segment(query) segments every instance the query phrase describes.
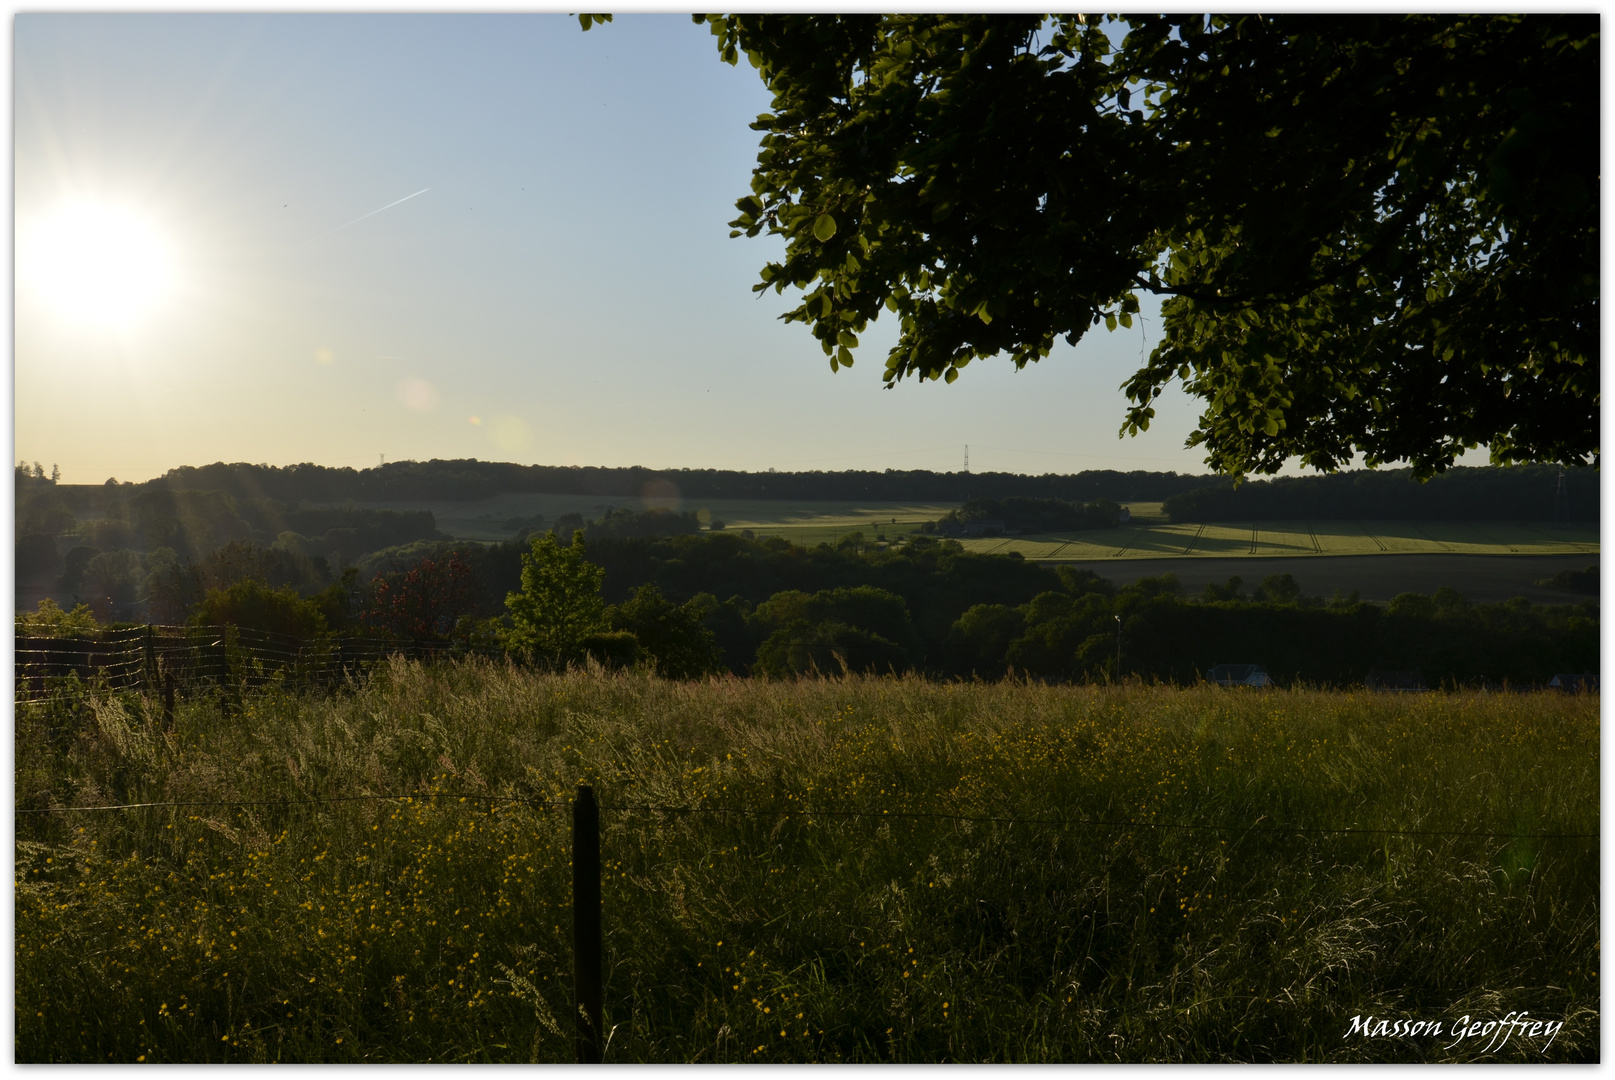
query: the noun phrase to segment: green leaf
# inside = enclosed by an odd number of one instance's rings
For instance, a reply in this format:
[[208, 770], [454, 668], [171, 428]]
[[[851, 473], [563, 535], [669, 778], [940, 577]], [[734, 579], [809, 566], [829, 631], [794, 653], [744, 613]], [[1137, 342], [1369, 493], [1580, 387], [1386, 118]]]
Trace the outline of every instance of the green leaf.
[[[760, 66], [775, 105], [752, 125], [762, 139], [751, 190], [728, 228], [784, 237], [773, 287], [815, 291], [788, 319], [853, 352], [838, 332], [885, 305], [902, 327], [886, 363], [889, 378], [944, 379], [956, 353], [1008, 354], [1017, 367], [1048, 355], [1043, 340], [1079, 341], [1087, 327], [1140, 328], [1139, 289], [1156, 293], [1140, 395], [1177, 377], [1203, 407], [1198, 443], [1219, 470], [1264, 472], [1294, 454], [1329, 468], [1352, 445], [1370, 462], [1399, 449], [1438, 467], [1484, 414], [1500, 417], [1497, 446], [1509, 457], [1584, 460], [1597, 448], [1597, 302], [1598, 156], [1573, 134], [1596, 126], [1598, 20], [1582, 14], [1517, 21], [1428, 14], [1334, 25], [1327, 47], [1310, 20], [1128, 16], [1101, 30], [1100, 20], [1057, 16], [1047, 49], [1003, 61], [1017, 69], [1014, 95], [1001, 94], [1001, 40], [1047, 21], [1010, 24], [996, 16], [724, 17], [718, 47], [740, 46]], [[1457, 374], [1439, 411], [1396, 406], [1396, 388]], [[1339, 126], [1322, 107], [1339, 93], [1368, 104], [1373, 123]], [[1528, 246], [1504, 226], [1536, 203], [1557, 205]], [[1513, 405], [1538, 386], [1558, 403], [1538, 417]], [[1458, 69], [1440, 46], [1449, 23], [1465, 59]], [[833, 206], [847, 209], [850, 233], [840, 246]], [[1515, 106], [1504, 95], [1521, 86], [1542, 99]], [[1080, 160], [1085, 183], [1071, 187], [1042, 178], [1068, 177]], [[1179, 194], [1177, 198], [1132, 198], [1132, 189]], [[1290, 381], [1310, 392], [1278, 397]]]
[[838, 349], [838, 357], [839, 363], [843, 366], [849, 367], [853, 366], [854, 361], [853, 354], [844, 345]]

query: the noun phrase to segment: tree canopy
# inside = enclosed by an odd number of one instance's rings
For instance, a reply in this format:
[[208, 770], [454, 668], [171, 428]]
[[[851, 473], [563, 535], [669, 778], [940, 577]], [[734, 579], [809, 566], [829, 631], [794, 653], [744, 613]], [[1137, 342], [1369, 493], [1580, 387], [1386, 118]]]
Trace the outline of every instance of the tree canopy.
[[1190, 442], [1222, 473], [1273, 473], [1292, 457], [1316, 469], [1407, 461], [1421, 477], [1447, 468], [1466, 448], [1488, 446], [1494, 462], [1596, 463], [1599, 452], [1599, 64], [1598, 15], [1041, 16], [1037, 15], [706, 15], [724, 61], [748, 57], [773, 95], [749, 195], [739, 201], [734, 234], [783, 236], [785, 257], [762, 267], [758, 289], [800, 289], [802, 301], [782, 318], [808, 325], [835, 367], [852, 364], [860, 336], [884, 309], [900, 320], [901, 334], [885, 361], [887, 387], [907, 377], [954, 380], [972, 359], [1004, 353], [1019, 367], [1048, 356], [1058, 336], [1074, 345], [1091, 326], [1131, 327], [1143, 292], [1162, 296], [1162, 326], [1146, 364], [1126, 382], [1125, 433], [1147, 429], [1162, 389], [1175, 378], [1205, 406]]
[[587, 653], [586, 639], [607, 629], [607, 612], [599, 593], [606, 570], [584, 560], [584, 537], [575, 531], [568, 546], [560, 546], [553, 531], [532, 539], [529, 550], [522, 555], [521, 591], [508, 593], [505, 601], [514, 626], [508, 642], [514, 648], [531, 650], [546, 659], [563, 664], [579, 660]]

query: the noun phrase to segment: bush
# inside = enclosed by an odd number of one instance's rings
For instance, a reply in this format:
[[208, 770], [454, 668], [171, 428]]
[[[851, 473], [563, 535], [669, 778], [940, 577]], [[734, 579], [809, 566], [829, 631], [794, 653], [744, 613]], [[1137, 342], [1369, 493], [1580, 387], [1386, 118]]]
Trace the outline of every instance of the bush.
[[54, 600], [47, 597], [40, 601], [34, 613], [18, 613], [15, 617], [15, 632], [17, 636], [56, 637], [87, 636], [93, 634], [100, 628], [90, 608], [82, 603], [75, 605], [71, 611], [64, 612]]
[[[373, 579], [370, 590], [370, 606], [361, 619], [367, 628], [394, 637], [423, 641], [448, 637], [462, 618], [471, 616], [473, 603], [470, 565], [452, 553], [445, 559], [424, 558], [405, 571], [378, 575]], [[330, 606], [337, 600], [334, 593], [321, 602]]]
[[669, 678], [682, 679], [696, 678], [721, 670], [723, 663], [713, 632], [704, 625], [707, 605], [694, 599], [680, 606], [671, 603], [653, 583], [638, 587], [627, 602], [607, 610], [612, 629], [630, 634], [655, 662], [659, 673]]
[[1431, 596], [1413, 592], [1405, 592], [1393, 597], [1387, 608], [1387, 614], [1393, 617], [1428, 620], [1436, 617], [1437, 609], [1435, 601]]
[[700, 531], [700, 524], [696, 514], [690, 512], [678, 513], [665, 508], [654, 508], [639, 513], [626, 508], [609, 509], [601, 519], [589, 523], [584, 529], [586, 539], [592, 541], [609, 538], [618, 539], [658, 537], [695, 534]]
[[872, 585], [824, 590], [811, 594], [796, 590], [780, 592], [755, 609], [751, 621], [769, 636], [758, 649], [753, 673], [778, 678], [815, 672], [833, 673], [845, 668], [857, 672], [883, 673], [908, 671], [919, 659], [920, 641], [903, 598]]
[[60, 576], [64, 567], [64, 559], [58, 550], [54, 537], [43, 533], [30, 533], [20, 537], [16, 543], [15, 552], [15, 572], [18, 581], [52, 580]]
[[626, 631], [603, 631], [585, 635], [580, 642], [580, 650], [585, 655], [611, 670], [626, 668], [641, 662], [647, 654], [633, 634]]
[[1005, 528], [1011, 532], [1030, 533], [1115, 528], [1120, 520], [1120, 505], [1108, 499], [1098, 499], [1084, 505], [1057, 498], [1037, 498], [1012, 496], [1000, 499], [973, 499], [946, 515], [935, 524], [938, 528], [950, 524], [984, 520], [1003, 520]]
[[1277, 604], [1296, 604], [1302, 601], [1302, 590], [1291, 573], [1266, 575], [1253, 594], [1256, 601]]
[[190, 619], [191, 625], [229, 625], [302, 639], [318, 636], [327, 630], [327, 621], [315, 601], [303, 599], [291, 586], [272, 587], [260, 581], [250, 579], [237, 582], [225, 589], [212, 589], [207, 592]]
[[1574, 592], [1586, 595], [1598, 595], [1600, 590], [1598, 565], [1592, 565], [1581, 571], [1563, 571], [1550, 578], [1537, 581], [1537, 586]]
[[136, 600], [144, 580], [142, 561], [138, 553], [125, 549], [102, 551], [91, 559], [84, 570], [80, 586], [87, 596], [99, 599], [105, 598], [116, 604], [129, 604]]
[[64, 560], [64, 567], [61, 583], [63, 588], [70, 591], [77, 591], [81, 586], [85, 571], [92, 559], [101, 553], [101, 548], [77, 544], [66, 553]]
[[1025, 617], [1018, 609], [996, 604], [981, 604], [968, 609], [953, 626], [948, 643], [951, 670], [973, 676], [995, 678], [1005, 674], [1005, 659], [1010, 643], [1025, 631]]

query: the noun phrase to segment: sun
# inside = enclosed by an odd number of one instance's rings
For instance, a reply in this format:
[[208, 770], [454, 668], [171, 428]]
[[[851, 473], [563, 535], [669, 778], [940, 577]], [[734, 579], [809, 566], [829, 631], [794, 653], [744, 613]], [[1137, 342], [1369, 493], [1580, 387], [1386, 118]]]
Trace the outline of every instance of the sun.
[[89, 327], [123, 327], [151, 311], [172, 289], [175, 265], [171, 247], [150, 218], [128, 207], [114, 203], [75, 201], [63, 203], [38, 221], [30, 231], [24, 254], [23, 277], [59, 318], [74, 325]]

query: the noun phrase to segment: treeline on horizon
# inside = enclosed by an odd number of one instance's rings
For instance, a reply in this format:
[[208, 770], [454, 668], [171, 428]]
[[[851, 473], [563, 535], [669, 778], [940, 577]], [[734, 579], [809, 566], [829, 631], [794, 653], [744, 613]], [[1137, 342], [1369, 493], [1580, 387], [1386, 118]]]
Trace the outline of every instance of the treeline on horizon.
[[[1059, 498], [1079, 505], [1101, 500], [1161, 503], [1172, 521], [1240, 521], [1286, 519], [1531, 520], [1597, 521], [1599, 517], [1599, 473], [1595, 468], [1564, 471], [1565, 498], [1560, 499], [1557, 466], [1459, 467], [1419, 484], [1406, 469], [1363, 470], [1325, 475], [1233, 482], [1225, 478], [1169, 472], [1093, 470], [1073, 474], [941, 473], [926, 470], [762, 472], [704, 469], [605, 468], [436, 459], [427, 462], [403, 461], [361, 469], [303, 464], [282, 467], [242, 463], [178, 467], [151, 481], [119, 488], [220, 491], [240, 500], [274, 500], [284, 504], [399, 501], [473, 501], [503, 493], [566, 494], [612, 497], [660, 496], [690, 499], [963, 502], [974, 499]], [[105, 485], [57, 485], [19, 469], [19, 497], [25, 487], [51, 484], [70, 505], [93, 505], [106, 498]]]
[[1600, 514], [1600, 472], [1596, 469], [1563, 470], [1564, 499], [1558, 495], [1561, 472], [1557, 466], [1514, 466], [1505, 468], [1455, 468], [1422, 484], [1412, 479], [1410, 470], [1365, 470], [1325, 475], [1250, 481], [1237, 486], [1227, 479], [1164, 498], [1162, 510], [1173, 522], [1238, 522], [1283, 519], [1356, 519], [1466, 521], [1551, 520], [1598, 521]]
[[282, 467], [242, 463], [179, 467], [136, 487], [224, 491], [238, 498], [270, 498], [286, 502], [397, 501], [474, 501], [503, 493], [561, 494], [609, 497], [672, 496], [687, 499], [961, 502], [974, 497], [1032, 496], [1085, 502], [1098, 498], [1156, 501], [1209, 483], [1212, 477], [1167, 472], [1097, 470], [1073, 474], [1042, 474], [934, 472], [928, 470], [756, 472], [708, 469], [523, 465], [514, 463], [434, 459], [426, 462], [402, 461], [361, 469], [303, 464]]
[[[16, 511], [17, 555], [15, 569], [19, 582], [61, 577], [60, 586], [72, 592], [94, 559], [119, 553], [167, 551], [172, 559], [193, 561], [234, 540], [278, 546], [298, 555], [323, 559], [335, 568], [357, 562], [367, 553], [419, 540], [450, 538], [437, 529], [431, 511], [342, 506], [314, 507], [268, 499], [237, 498], [223, 491], [119, 486], [93, 512], [103, 515], [80, 520], [55, 488], [19, 492]], [[66, 538], [71, 547], [60, 553], [58, 539]]]

